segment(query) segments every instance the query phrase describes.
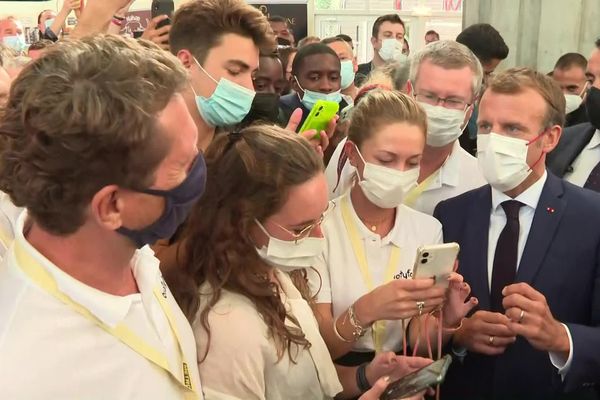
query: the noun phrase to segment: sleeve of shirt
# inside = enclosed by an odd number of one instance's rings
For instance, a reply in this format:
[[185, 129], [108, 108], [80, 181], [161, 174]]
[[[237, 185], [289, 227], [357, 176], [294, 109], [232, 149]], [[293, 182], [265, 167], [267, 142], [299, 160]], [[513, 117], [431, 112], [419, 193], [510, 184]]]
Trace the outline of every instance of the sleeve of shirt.
[[568, 327], [564, 324], [562, 324], [566, 331], [569, 339], [570, 348], [568, 357], [566, 360], [560, 355], [558, 353], [552, 352], [549, 353], [550, 359], [552, 363], [558, 370], [558, 372], [563, 380], [568, 372], [572, 363], [573, 357], [573, 343], [572, 336]]
[[[218, 303], [209, 314], [210, 342], [207, 335], [198, 318], [194, 323], [194, 332], [197, 344], [199, 361], [198, 365], [203, 389], [207, 400], [214, 399], [223, 400], [227, 399], [260, 400], [265, 400], [268, 384], [265, 377], [265, 369], [269, 367], [270, 352], [275, 352], [274, 346], [270, 345], [267, 335], [267, 328], [254, 307], [236, 298], [227, 303]], [[271, 357], [276, 360], [276, 353]]]
[[308, 280], [310, 289], [313, 296], [316, 296], [316, 303], [332, 303], [331, 288], [331, 283], [327, 263], [323, 254], [318, 259], [313, 269], [308, 269]]

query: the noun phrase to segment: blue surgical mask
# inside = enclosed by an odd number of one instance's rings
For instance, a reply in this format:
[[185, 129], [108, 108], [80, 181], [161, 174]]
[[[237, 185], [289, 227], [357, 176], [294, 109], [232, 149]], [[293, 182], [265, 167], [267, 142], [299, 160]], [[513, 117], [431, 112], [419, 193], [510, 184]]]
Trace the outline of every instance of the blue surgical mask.
[[352, 60], [345, 60], [341, 62], [341, 74], [340, 72], [341, 80], [341, 88], [342, 90], [346, 89], [352, 85], [355, 79], [354, 64]]
[[49, 29], [51, 27], [55, 20], [55, 18], [50, 18], [52, 19], [47, 19], [44, 24], [46, 29]]
[[301, 100], [302, 104], [309, 110], [312, 110], [317, 101], [321, 100], [339, 103], [342, 101], [341, 90], [329, 93], [316, 92], [302, 88], [298, 81], [299, 80], [295, 77], [297, 83], [299, 87], [303, 90], [304, 94]]
[[161, 239], [169, 239], [174, 235], [178, 227], [184, 222], [192, 208], [204, 192], [206, 181], [206, 164], [203, 156], [199, 154], [193, 164], [185, 180], [178, 186], [170, 190], [158, 190], [150, 189], [142, 190], [139, 192], [161, 197], [165, 198], [165, 208], [163, 213], [157, 221], [146, 227], [141, 229], [135, 230], [122, 227], [117, 230], [117, 232], [127, 237], [133, 241], [138, 248], [154, 243]]
[[206, 123], [214, 127], [230, 126], [240, 123], [246, 116], [250, 110], [255, 96], [255, 92], [240, 85], [226, 79], [222, 78], [217, 82], [200, 64], [195, 58], [194, 60], [199, 68], [213, 81], [217, 84], [215, 91], [210, 97], [206, 98], [195, 93], [197, 106], [200, 114]]
[[7, 46], [20, 53], [21, 52], [27, 47], [26, 43], [24, 39], [21, 35], [15, 35], [13, 36], [5, 36], [3, 39], [3, 43]]

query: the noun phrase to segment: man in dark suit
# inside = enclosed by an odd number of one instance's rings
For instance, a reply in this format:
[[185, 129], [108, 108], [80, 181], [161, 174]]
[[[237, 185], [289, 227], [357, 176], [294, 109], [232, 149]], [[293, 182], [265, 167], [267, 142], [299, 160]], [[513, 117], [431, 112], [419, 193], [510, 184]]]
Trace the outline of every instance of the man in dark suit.
[[548, 77], [529, 69], [510, 69], [492, 80], [481, 101], [478, 122], [478, 164], [489, 184], [439, 204], [434, 215], [442, 222], [445, 241], [460, 243], [459, 270], [480, 304], [454, 335], [451, 350], [455, 358], [442, 389], [443, 399], [597, 399], [593, 386], [600, 381], [600, 195], [574, 186], [545, 171], [545, 158], [559, 140], [564, 119], [565, 99], [558, 86]]
[[548, 157], [548, 168], [555, 174], [576, 185], [600, 192], [600, 40], [599, 38], [587, 64], [586, 77], [590, 85], [585, 101], [585, 108], [590, 122], [576, 125], [565, 130], [557, 147]]
[[369, 62], [360, 64], [355, 78], [355, 85], [361, 86], [370, 73], [375, 69], [384, 66], [387, 62], [397, 61], [398, 51], [402, 53], [406, 30], [403, 20], [396, 14], [387, 14], [377, 18], [373, 25], [371, 43], [373, 47], [373, 59]]
[[282, 124], [287, 124], [296, 109], [302, 109], [302, 117], [298, 126], [301, 127], [310, 112], [316, 101], [321, 100], [333, 101], [339, 103], [338, 113], [349, 104], [343, 98], [341, 92], [341, 62], [337, 55], [329, 46], [319, 43], [304, 46], [298, 50], [292, 65], [292, 83], [293, 93], [281, 97], [279, 105], [282, 112]]
[[566, 98], [566, 113], [565, 128], [583, 123], [588, 122], [585, 104], [583, 101], [589, 82], [586, 76], [587, 60], [581, 53], [570, 52], [563, 55], [558, 59], [550, 76], [558, 83]]

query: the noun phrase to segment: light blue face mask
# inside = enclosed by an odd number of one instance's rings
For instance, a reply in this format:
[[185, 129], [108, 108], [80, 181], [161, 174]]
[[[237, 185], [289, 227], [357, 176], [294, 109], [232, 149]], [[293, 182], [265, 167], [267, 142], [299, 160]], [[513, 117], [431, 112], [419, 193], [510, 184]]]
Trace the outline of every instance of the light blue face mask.
[[304, 89], [299, 83], [297, 78], [294, 77], [299, 87], [303, 90], [304, 94], [301, 100], [302, 104], [309, 110], [313, 110], [312, 109], [318, 100], [330, 101], [331, 102], [339, 103], [342, 101], [341, 90], [325, 94], [327, 93], [316, 92], [309, 90]]
[[50, 18], [52, 19], [47, 19], [44, 24], [46, 29], [49, 29], [51, 27], [55, 20], [55, 18]]
[[195, 95], [198, 109], [201, 116], [206, 123], [214, 127], [230, 126], [240, 123], [250, 111], [255, 94], [253, 90], [248, 89], [225, 78], [221, 78], [218, 82], [204, 69], [196, 59], [194, 59], [199, 68], [217, 85], [216, 89], [211, 96], [207, 98], [197, 95], [192, 87]]
[[5, 36], [3, 39], [3, 43], [7, 46], [20, 53], [22, 51], [26, 48], [26, 43], [24, 39], [21, 35], [15, 35], [13, 36]]
[[341, 86], [342, 90], [346, 89], [353, 84], [355, 78], [354, 65], [352, 60], [345, 60], [341, 62]]

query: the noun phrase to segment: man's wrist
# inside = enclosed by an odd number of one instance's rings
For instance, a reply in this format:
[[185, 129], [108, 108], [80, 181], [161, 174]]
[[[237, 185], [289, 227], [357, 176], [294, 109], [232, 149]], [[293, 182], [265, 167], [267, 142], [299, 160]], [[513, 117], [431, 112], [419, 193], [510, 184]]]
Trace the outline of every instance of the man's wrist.
[[557, 333], [555, 342], [549, 350], [549, 351], [559, 353], [565, 355], [565, 360], [570, 352], [570, 343], [569, 336], [565, 327], [561, 322], [555, 321], [556, 325], [556, 331]]

